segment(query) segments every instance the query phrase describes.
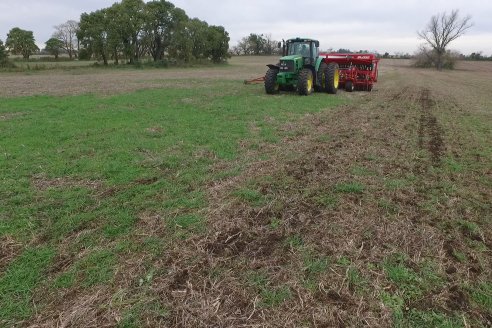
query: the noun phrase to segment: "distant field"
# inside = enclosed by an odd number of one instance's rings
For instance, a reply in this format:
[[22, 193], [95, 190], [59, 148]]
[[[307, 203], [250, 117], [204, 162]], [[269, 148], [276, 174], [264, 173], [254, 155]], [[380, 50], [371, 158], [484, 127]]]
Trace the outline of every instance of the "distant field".
[[382, 60], [380, 81], [373, 92], [319, 94], [304, 98], [291, 92], [267, 97], [261, 85], [243, 85], [242, 80], [261, 76], [276, 57], [235, 57], [228, 65], [183, 69], [108, 70], [95, 68], [0, 74], [0, 326], [39, 327], [360, 327], [490, 327], [492, 323], [492, 94], [491, 63], [461, 63], [456, 71], [437, 72], [410, 68], [406, 61]]

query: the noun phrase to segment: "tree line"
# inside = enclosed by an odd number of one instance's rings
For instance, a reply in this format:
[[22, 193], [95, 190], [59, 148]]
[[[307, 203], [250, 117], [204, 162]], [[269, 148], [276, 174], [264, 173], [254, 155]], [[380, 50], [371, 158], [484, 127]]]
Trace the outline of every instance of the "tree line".
[[[198, 19], [188, 17], [184, 10], [176, 7], [170, 2], [163, 0], [155, 0], [148, 2], [141, 0], [123, 0], [108, 7], [93, 12], [81, 14], [79, 22], [71, 20], [56, 26], [52, 37], [45, 43], [47, 51], [57, 58], [62, 53], [67, 53], [70, 59], [77, 57], [81, 59], [97, 58], [107, 65], [110, 60], [117, 64], [123, 60], [130, 63], [136, 63], [145, 58], [152, 58], [153, 61], [172, 60], [188, 62], [194, 59], [203, 59], [219, 62], [228, 59], [229, 41], [229, 33], [221, 26], [214, 26]], [[8, 34], [4, 49], [12, 54], [21, 55], [26, 59], [39, 50], [36, 45], [32, 31], [26, 31], [17, 27], [10, 30]]]
[[260, 34], [252, 33], [248, 36], [244, 37], [239, 41], [237, 45], [232, 47], [230, 51], [232, 55], [276, 55], [281, 54], [281, 49], [278, 48], [279, 41], [273, 40], [271, 34]]

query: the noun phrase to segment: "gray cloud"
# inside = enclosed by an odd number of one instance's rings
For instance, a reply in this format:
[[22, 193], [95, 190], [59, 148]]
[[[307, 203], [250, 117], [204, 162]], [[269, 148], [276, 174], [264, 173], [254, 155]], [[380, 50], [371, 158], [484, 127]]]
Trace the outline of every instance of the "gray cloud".
[[[393, 52], [413, 52], [421, 42], [416, 36], [416, 31], [423, 28], [433, 14], [459, 8], [462, 15], [470, 14], [473, 18], [474, 26], [465, 36], [452, 44], [451, 48], [467, 53], [482, 51], [486, 54], [492, 54], [492, 3], [475, 0], [464, 1], [452, 0], [425, 1], [421, 0], [396, 1], [384, 0], [377, 0], [370, 2], [352, 2], [313, 0], [298, 1], [278, 0], [249, 0], [245, 1], [229, 0], [173, 0], [174, 5], [185, 10], [189, 16], [205, 20], [211, 24], [224, 26], [231, 36], [231, 45], [250, 33], [270, 33], [276, 40], [296, 36], [307, 36], [319, 39], [323, 48], [347, 48], [355, 50], [363, 49]], [[4, 40], [9, 29], [16, 26], [34, 31], [38, 44], [42, 45], [51, 35], [54, 25], [59, 24], [69, 19], [77, 19], [82, 12], [89, 12], [111, 5], [115, 0], [95, 0], [81, 1], [47, 0], [43, 1], [27, 0], [0, 0], [0, 39]]]

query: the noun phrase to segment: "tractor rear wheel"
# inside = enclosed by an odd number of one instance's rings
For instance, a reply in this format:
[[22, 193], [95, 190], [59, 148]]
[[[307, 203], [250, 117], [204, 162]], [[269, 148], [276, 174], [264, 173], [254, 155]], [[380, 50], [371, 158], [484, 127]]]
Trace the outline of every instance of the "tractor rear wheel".
[[326, 89], [325, 86], [325, 78], [326, 70], [328, 66], [326, 63], [322, 62], [321, 63], [318, 69], [317, 76], [317, 85], [315, 88], [316, 91], [323, 91]]
[[336, 94], [338, 90], [339, 82], [339, 65], [336, 63], [329, 63], [325, 71], [325, 91], [331, 94]]
[[314, 80], [312, 71], [308, 68], [303, 68], [299, 74], [298, 85], [298, 93], [301, 95], [309, 95], [312, 93], [314, 84]]
[[345, 84], [345, 90], [348, 92], [353, 92], [354, 90], [354, 85], [352, 81], [346, 81]]
[[264, 84], [266, 93], [269, 94], [275, 94], [279, 92], [279, 85], [277, 82], [277, 78], [278, 70], [274, 69], [269, 69], [266, 74], [265, 76], [265, 80]]

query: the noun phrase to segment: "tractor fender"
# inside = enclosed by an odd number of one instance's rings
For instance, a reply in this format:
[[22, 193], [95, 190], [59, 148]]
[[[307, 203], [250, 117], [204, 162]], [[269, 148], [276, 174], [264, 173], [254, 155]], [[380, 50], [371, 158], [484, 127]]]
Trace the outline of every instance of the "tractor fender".
[[311, 64], [307, 64], [309, 65], [303, 65], [303, 68], [307, 68], [311, 69], [313, 76], [316, 82], [317, 76], [317, 72], [315, 66]]
[[324, 58], [322, 57], [318, 57], [316, 60], [315, 64], [315, 68], [316, 72], [318, 71], [320, 66], [323, 61]]
[[271, 69], [280, 70], [280, 67], [276, 65], [270, 64], [266, 66], [269, 67]]

